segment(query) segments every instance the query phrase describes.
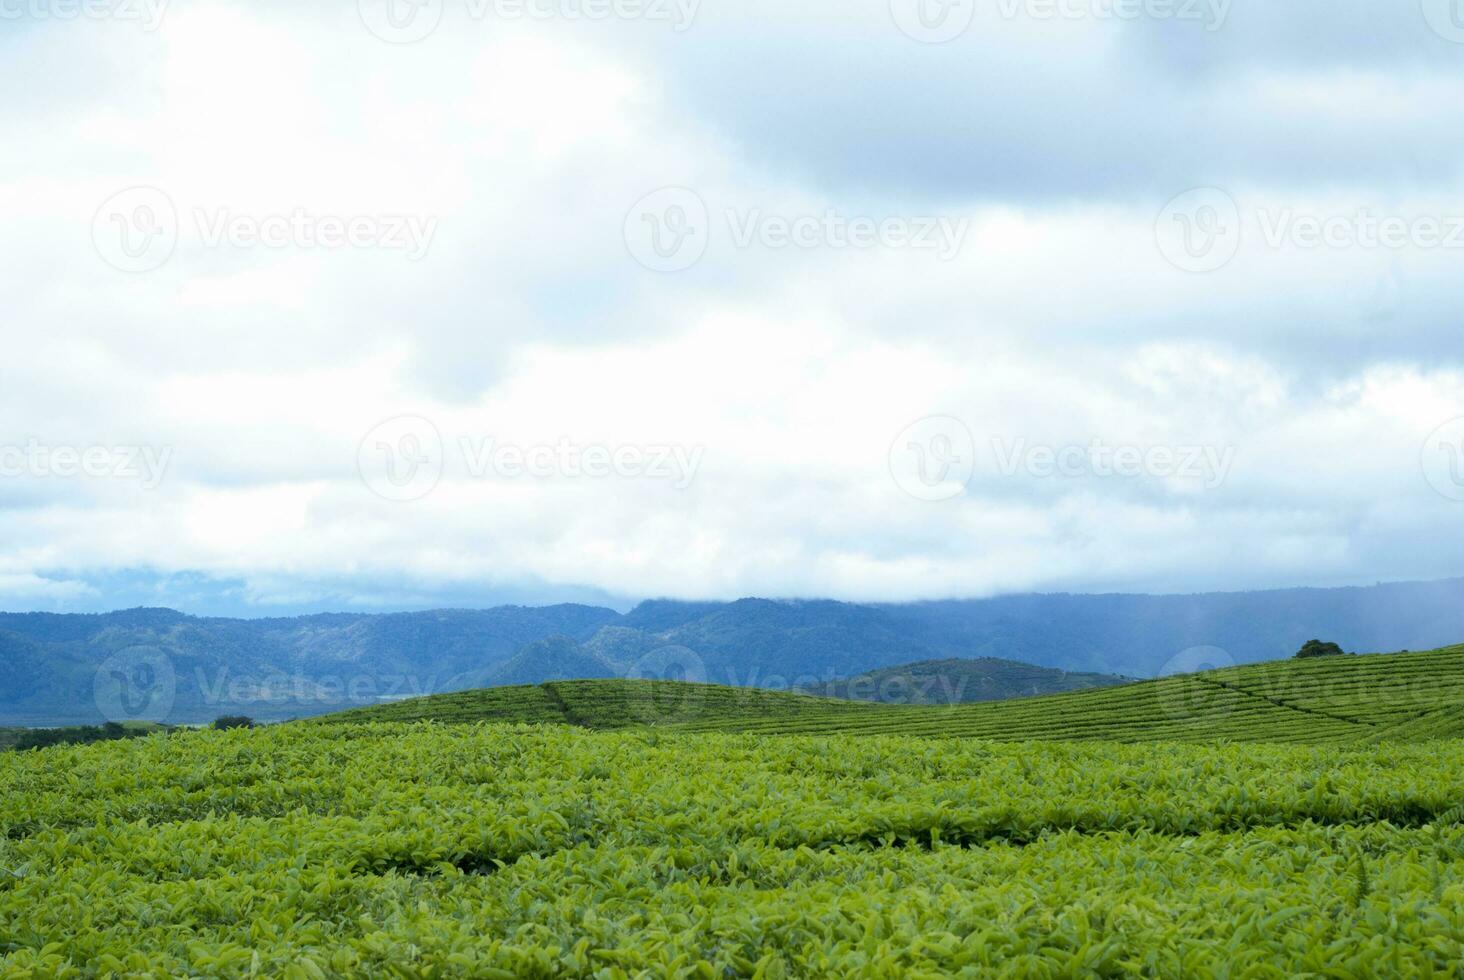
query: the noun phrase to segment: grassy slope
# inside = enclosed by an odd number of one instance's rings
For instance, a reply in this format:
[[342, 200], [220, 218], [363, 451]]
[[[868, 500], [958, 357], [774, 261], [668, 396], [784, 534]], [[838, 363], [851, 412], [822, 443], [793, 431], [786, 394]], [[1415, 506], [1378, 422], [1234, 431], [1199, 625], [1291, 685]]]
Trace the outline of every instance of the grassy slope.
[[561, 726], [298, 725], [190, 733], [0, 757], [0, 977], [757, 977], [1455, 977], [1464, 958], [1464, 830], [1448, 815], [1464, 797], [1464, 742], [1374, 746], [1011, 744], [912, 738], [784, 738], [587, 731]]
[[515, 721], [561, 723], [608, 729], [655, 725], [676, 730], [792, 734], [847, 733], [982, 737], [1000, 740], [1102, 739], [1133, 742], [1155, 740], [1196, 741], [1220, 740], [1331, 743], [1426, 739], [1464, 734], [1464, 645], [1431, 652], [1277, 662], [1101, 689], [1007, 701], [945, 706], [896, 706], [842, 701], [776, 692], [657, 681], [571, 681], [528, 687], [488, 689], [400, 702], [326, 717], [325, 721]]

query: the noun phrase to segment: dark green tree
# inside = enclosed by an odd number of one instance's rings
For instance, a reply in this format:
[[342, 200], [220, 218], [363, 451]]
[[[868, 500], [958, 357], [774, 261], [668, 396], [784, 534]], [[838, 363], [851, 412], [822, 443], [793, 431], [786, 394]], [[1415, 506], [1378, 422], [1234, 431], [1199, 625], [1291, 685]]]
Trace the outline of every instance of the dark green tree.
[[1325, 642], [1315, 639], [1311, 639], [1306, 642], [1295, 655], [1295, 658], [1307, 658], [1344, 655], [1344, 651], [1338, 644], [1331, 642]]

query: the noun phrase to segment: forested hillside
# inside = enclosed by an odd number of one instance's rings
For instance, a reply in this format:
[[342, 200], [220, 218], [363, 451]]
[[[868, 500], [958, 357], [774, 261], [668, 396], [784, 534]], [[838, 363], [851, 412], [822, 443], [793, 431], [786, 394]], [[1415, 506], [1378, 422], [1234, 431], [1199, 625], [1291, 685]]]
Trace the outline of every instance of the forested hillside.
[[[1072, 673], [1151, 677], [1175, 668], [1194, 669], [1185, 651], [1203, 646], [1205, 663], [1220, 665], [1290, 657], [1305, 640], [1322, 636], [1350, 651], [1427, 649], [1464, 638], [1464, 580], [1358, 588], [1182, 596], [1044, 595], [898, 605], [747, 599], [725, 603], [645, 602], [625, 614], [599, 607], [570, 605], [380, 614], [337, 614], [251, 620], [193, 617], [166, 609], [139, 609], [99, 615], [0, 614], [0, 725], [94, 724], [104, 720], [203, 722], [231, 712], [274, 720], [437, 692], [578, 677], [667, 678], [739, 686], [812, 689], [872, 671], [921, 661], [996, 658]], [[103, 713], [108, 683], [153, 692], [166, 715]], [[992, 693], [1042, 693], [1041, 683], [992, 686]]]

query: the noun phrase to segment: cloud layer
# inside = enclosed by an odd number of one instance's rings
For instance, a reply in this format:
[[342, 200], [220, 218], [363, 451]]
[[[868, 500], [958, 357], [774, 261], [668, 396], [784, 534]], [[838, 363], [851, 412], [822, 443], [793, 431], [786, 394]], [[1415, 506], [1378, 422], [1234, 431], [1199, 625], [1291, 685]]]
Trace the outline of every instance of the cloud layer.
[[673, 596], [808, 595], [897, 600], [1032, 590], [1188, 591], [1459, 575], [1464, 553], [1464, 342], [1460, 341], [1464, 52], [1443, 2], [1340, 11], [1327, 4], [883, 0], [837, 3], [442, 0], [327, 5], [121, 2], [70, 19], [61, 0], [26, 0], [0, 18], [0, 76], [11, 84], [0, 164], [0, 270], [6, 355], [0, 362], [0, 607], [97, 608], [137, 600], [233, 611]]

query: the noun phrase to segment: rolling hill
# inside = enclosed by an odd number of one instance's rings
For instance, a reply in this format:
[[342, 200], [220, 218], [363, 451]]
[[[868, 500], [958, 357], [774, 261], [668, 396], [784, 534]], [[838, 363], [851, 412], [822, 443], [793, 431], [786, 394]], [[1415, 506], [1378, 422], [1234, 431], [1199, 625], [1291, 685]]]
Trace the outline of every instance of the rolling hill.
[[[1182, 596], [1106, 595], [1035, 595], [897, 605], [858, 604], [820, 600], [744, 599], [732, 602], [645, 601], [628, 612], [582, 605], [239, 619], [191, 616], [165, 609], [138, 609], [102, 614], [0, 613], [0, 725], [98, 724], [105, 719], [96, 698], [99, 679], [115, 675], [118, 660], [146, 660], [166, 683], [168, 713], [153, 719], [175, 724], [206, 723], [225, 713], [275, 721], [427, 694], [511, 683], [540, 683], [570, 676], [686, 679], [739, 687], [806, 689], [913, 661], [996, 658], [1069, 672], [1153, 677], [1189, 647], [1218, 647], [1235, 664], [1289, 657], [1308, 637], [1321, 636], [1351, 650], [1426, 649], [1464, 637], [1464, 579], [1340, 589], [1312, 589]], [[556, 637], [552, 651], [534, 647]]]
[[1353, 744], [1381, 741], [1417, 741], [1464, 735], [1464, 649], [1463, 645], [1433, 651], [1284, 661], [1033, 698], [951, 705], [890, 705], [743, 688], [664, 681], [566, 681], [534, 686], [473, 691], [406, 701], [327, 716], [323, 723], [438, 721], [448, 724], [487, 721], [565, 724], [609, 730], [652, 726], [668, 731], [760, 734], [888, 734], [1018, 740], [1215, 741]]
[[1131, 683], [1134, 679], [1098, 673], [1076, 673], [995, 658], [949, 659], [926, 661], [869, 671], [857, 676], [803, 687], [802, 693], [853, 700], [875, 701], [890, 704], [954, 704], [1028, 697]]

